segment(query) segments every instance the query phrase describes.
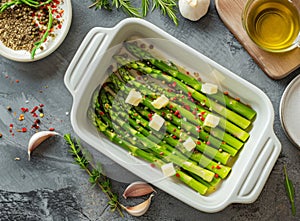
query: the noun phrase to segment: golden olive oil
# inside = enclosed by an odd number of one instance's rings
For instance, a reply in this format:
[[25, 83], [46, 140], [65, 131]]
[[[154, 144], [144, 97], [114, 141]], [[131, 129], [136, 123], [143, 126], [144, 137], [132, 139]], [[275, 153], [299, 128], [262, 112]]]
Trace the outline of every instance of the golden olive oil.
[[249, 6], [249, 10], [246, 16], [245, 22], [246, 29], [248, 33], [250, 38], [259, 46], [264, 49], [271, 51], [285, 50], [294, 44], [299, 34], [300, 28], [300, 18], [299, 13], [295, 5], [291, 1], [287, 0], [259, 0], [253, 2], [251, 6]]

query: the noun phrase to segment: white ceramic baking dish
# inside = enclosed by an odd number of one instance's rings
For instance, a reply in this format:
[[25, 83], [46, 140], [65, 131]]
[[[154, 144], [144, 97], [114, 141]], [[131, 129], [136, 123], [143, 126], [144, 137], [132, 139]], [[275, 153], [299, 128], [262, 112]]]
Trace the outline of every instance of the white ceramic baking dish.
[[[259, 89], [195, 50], [189, 47], [147, 21], [140, 19], [129, 18], [122, 21], [113, 28], [93, 28], [86, 36], [74, 57], [66, 72], [64, 80], [67, 87], [73, 97], [73, 104], [71, 114], [71, 122], [76, 134], [89, 145], [138, 176], [196, 209], [207, 212], [216, 212], [221, 210], [231, 203], [251, 203], [257, 199], [276, 161], [281, 150], [281, 145], [273, 131], [274, 110], [271, 103], [267, 96]], [[254, 122], [249, 139], [237, 159], [228, 178], [223, 182], [218, 190], [207, 196], [202, 196], [183, 184], [176, 182], [171, 178], [161, 179], [162, 175], [160, 170], [150, 167], [149, 164], [130, 155], [120, 147], [112, 143], [98, 133], [96, 129], [90, 122], [87, 113], [94, 91], [102, 84], [106, 77], [104, 71], [111, 59], [104, 52], [111, 48], [136, 35], [142, 36], [146, 38], [154, 38], [165, 39], [174, 43], [172, 47], [163, 44], [159, 46], [166, 54], [176, 58], [186, 67], [191, 67], [204, 75], [214, 73], [223, 89], [237, 95], [245, 102], [251, 105], [257, 112], [257, 117]]]

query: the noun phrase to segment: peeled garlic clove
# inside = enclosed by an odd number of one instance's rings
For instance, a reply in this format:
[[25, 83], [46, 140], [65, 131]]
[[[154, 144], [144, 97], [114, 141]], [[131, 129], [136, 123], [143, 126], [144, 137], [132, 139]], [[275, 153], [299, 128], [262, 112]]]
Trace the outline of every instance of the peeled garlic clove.
[[146, 195], [156, 191], [152, 188], [152, 186], [145, 182], [139, 181], [135, 182], [134, 182], [127, 187], [124, 192], [123, 195], [124, 198], [127, 199], [127, 197], [137, 197]]
[[149, 208], [150, 204], [151, 204], [151, 200], [154, 195], [155, 194], [151, 194], [147, 200], [135, 206], [131, 207], [123, 207], [130, 215], [135, 216], [141, 216], [145, 214]]
[[28, 146], [28, 160], [30, 160], [30, 156], [32, 151], [38, 147], [41, 143], [50, 137], [57, 135], [60, 135], [56, 132], [50, 131], [41, 131], [36, 133], [30, 138]]
[[178, 4], [180, 13], [183, 17], [188, 19], [192, 21], [196, 21], [198, 20], [206, 14], [208, 10], [210, 4], [210, 0], [179, 0]]

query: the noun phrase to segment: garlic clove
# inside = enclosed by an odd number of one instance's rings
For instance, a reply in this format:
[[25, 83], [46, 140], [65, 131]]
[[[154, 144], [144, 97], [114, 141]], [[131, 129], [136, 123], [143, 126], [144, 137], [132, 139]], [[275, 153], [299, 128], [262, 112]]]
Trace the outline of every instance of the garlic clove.
[[130, 215], [135, 216], [141, 216], [145, 214], [149, 208], [151, 203], [151, 200], [154, 195], [155, 194], [151, 194], [147, 200], [135, 206], [131, 207], [123, 207]]
[[30, 139], [28, 145], [28, 160], [30, 161], [31, 152], [35, 149], [44, 141], [50, 137], [57, 135], [60, 135], [56, 132], [52, 131], [42, 131], [35, 133]]
[[183, 17], [188, 19], [192, 21], [196, 21], [198, 20], [206, 14], [208, 10], [210, 4], [210, 0], [179, 0], [178, 4], [180, 13]]
[[136, 197], [143, 196], [149, 194], [153, 192], [156, 192], [153, 188], [152, 186], [145, 182], [139, 181], [135, 182], [134, 182], [127, 187], [124, 192], [123, 195], [124, 198], [127, 199], [127, 197]]

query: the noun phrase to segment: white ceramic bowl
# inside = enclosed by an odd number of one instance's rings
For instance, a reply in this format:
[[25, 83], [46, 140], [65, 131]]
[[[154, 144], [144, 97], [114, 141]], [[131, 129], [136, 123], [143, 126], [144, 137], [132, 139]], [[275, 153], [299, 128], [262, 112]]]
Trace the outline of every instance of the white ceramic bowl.
[[[147, 21], [139, 19], [130, 18], [122, 21], [113, 28], [94, 28], [88, 33], [74, 57], [65, 75], [64, 82], [74, 98], [71, 114], [71, 122], [75, 132], [80, 138], [92, 147], [138, 176], [154, 185], [196, 209], [207, 212], [216, 212], [221, 210], [231, 203], [251, 203], [257, 199], [276, 161], [281, 150], [281, 145], [273, 131], [274, 112], [271, 102], [263, 92], [253, 85], [191, 48], [176, 39]], [[111, 59], [104, 52], [130, 38], [137, 35], [147, 38], [154, 38], [165, 39], [175, 44], [171, 47], [167, 44], [159, 45], [160, 49], [173, 58], [180, 61], [185, 67], [190, 67], [202, 73], [214, 73], [223, 89], [228, 91], [232, 94], [238, 95], [243, 101], [251, 105], [257, 112], [257, 116], [250, 134], [250, 138], [245, 145], [233, 167], [231, 173], [227, 179], [223, 181], [219, 189], [215, 192], [207, 196], [202, 196], [182, 183], [176, 182], [171, 178], [161, 179], [161, 171], [150, 167], [149, 164], [130, 155], [125, 151], [99, 134], [88, 118], [87, 113], [93, 93], [106, 78], [105, 71]]]
[[42, 46], [46, 49], [42, 50], [38, 49], [35, 55], [33, 60], [31, 57], [31, 53], [27, 51], [23, 50], [13, 50], [7, 47], [0, 41], [0, 55], [9, 59], [12, 60], [20, 62], [30, 62], [39, 60], [49, 55], [57, 49], [61, 44], [64, 40], [68, 33], [71, 24], [72, 18], [72, 9], [71, 0], [64, 0], [59, 6], [60, 9], [64, 10], [64, 13], [63, 13], [61, 18], [60, 19], [62, 22], [62, 26], [61, 28], [54, 31], [55, 37], [55, 38], [48, 37], [49, 40], [42, 44]]

